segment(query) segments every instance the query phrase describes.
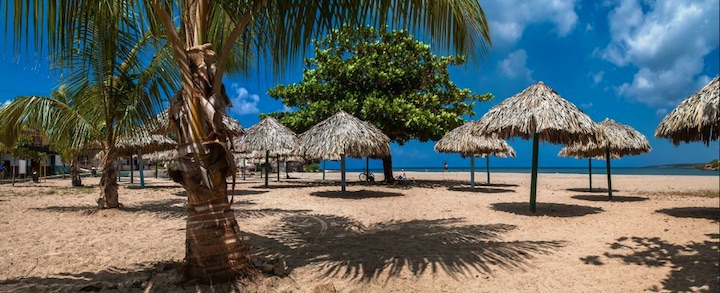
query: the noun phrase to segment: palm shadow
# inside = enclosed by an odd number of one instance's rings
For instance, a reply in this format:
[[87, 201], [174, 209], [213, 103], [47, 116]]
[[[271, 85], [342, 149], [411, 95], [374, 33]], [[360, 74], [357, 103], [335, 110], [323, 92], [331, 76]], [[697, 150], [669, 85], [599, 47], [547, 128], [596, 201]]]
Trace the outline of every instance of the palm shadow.
[[666, 214], [673, 217], [684, 218], [690, 218], [707, 219], [716, 222], [720, 222], [720, 208], [712, 207], [677, 207], [679, 208], [659, 209], [654, 212]]
[[[45, 277], [31, 276], [0, 280], [0, 292], [70, 292], [97, 291], [130, 292], [157, 291], [156, 287], [164, 289], [160, 291], [175, 292], [185, 292], [188, 284], [182, 283], [179, 277], [182, 264], [176, 261], [164, 261], [160, 262], [151, 262], [135, 264], [125, 268], [113, 267], [97, 272], [61, 273]], [[198, 292], [236, 292], [244, 291], [234, 282], [213, 285], [194, 285]]]
[[[685, 245], [671, 243], [656, 237], [623, 237], [619, 238], [613, 243], [609, 244], [610, 249], [618, 253], [606, 252], [602, 255], [609, 259], [621, 259], [625, 264], [641, 265], [652, 267], [672, 267], [671, 273], [661, 282], [664, 288], [649, 288], [650, 291], [689, 292], [720, 292], [720, 276], [717, 271], [720, 266], [720, 255], [718, 249], [720, 234], [705, 234], [711, 239], [700, 242], [691, 242]], [[589, 256], [582, 259], [599, 259], [601, 256]], [[599, 260], [600, 265], [604, 264]]]
[[243, 196], [246, 195], [254, 195], [267, 193], [270, 191], [266, 190], [259, 190], [241, 189], [235, 189], [234, 191], [232, 190], [228, 190], [227, 194], [228, 196], [233, 195]]
[[405, 196], [401, 193], [392, 192], [388, 192], [373, 190], [365, 190], [349, 191], [343, 192], [339, 190], [330, 190], [328, 191], [319, 191], [311, 192], [310, 195], [313, 196], [328, 198], [354, 199], [380, 198], [389, 197], [396, 197]]
[[462, 225], [462, 220], [457, 218], [432, 220], [388, 221], [366, 226], [350, 218], [330, 215], [297, 215], [284, 218], [280, 226], [272, 230], [265, 236], [249, 234], [249, 242], [254, 249], [253, 254], [257, 257], [284, 258], [291, 270], [311, 264], [319, 267], [318, 272], [327, 277], [336, 277], [367, 282], [385, 275], [389, 278], [400, 276], [405, 270], [418, 277], [428, 271], [433, 274], [441, 271], [450, 275], [471, 275], [475, 273], [489, 274], [498, 269], [523, 271], [537, 255], [546, 255], [566, 245], [563, 241], [502, 241], [502, 234], [517, 228], [513, 225], [503, 224], [475, 225]]
[[537, 203], [536, 208], [536, 212], [529, 211], [529, 203], [523, 202], [512, 202], [510, 203], [495, 203], [491, 205], [491, 210], [506, 212], [526, 216], [538, 216], [561, 217], [579, 217], [602, 212], [603, 208], [578, 205], [574, 205], [554, 203]]
[[[577, 192], [590, 193], [603, 193], [607, 194], [608, 193], [608, 189], [606, 188], [591, 188], [593, 189], [587, 188], [568, 188], [567, 191]], [[619, 191], [615, 189], [611, 190], [614, 192], [618, 192]]]
[[[117, 209], [110, 209], [106, 210], [108, 213], [114, 211], [156, 215], [157, 216], [164, 219], [173, 218], [184, 218], [187, 214], [187, 201], [183, 199], [167, 199], [163, 200], [147, 201], [136, 204], [126, 206], [124, 205]], [[97, 213], [101, 213], [105, 210], [99, 209], [97, 206], [83, 205], [81, 206], [52, 206], [40, 208], [31, 208], [32, 210], [63, 213], [68, 212], [79, 212], [86, 215], [92, 215]]]
[[124, 186], [124, 188], [129, 189], [139, 189], [156, 190], [169, 189], [182, 188], [182, 185], [178, 184], [168, 185], [157, 184], [159, 185], [152, 184], [148, 185], [146, 184], [143, 188], [142, 186], [141, 188], [139, 184], [128, 184]]
[[514, 192], [514, 190], [509, 189], [495, 188], [491, 188], [480, 186], [476, 186], [476, 188], [472, 189], [471, 187], [467, 186], [453, 186], [448, 188], [448, 190], [452, 191], [467, 192], [488, 193], [505, 193]]
[[288, 216], [300, 214], [304, 214], [313, 211], [311, 210], [289, 210], [269, 208], [261, 209], [247, 209], [238, 208], [234, 209], [235, 217], [240, 219], [259, 218], [271, 216]]
[[520, 186], [518, 184], [500, 183], [478, 183], [477, 185], [483, 186], [494, 187], [516, 187]]
[[274, 186], [271, 181], [271, 183], [269, 183], [267, 187], [263, 184], [261, 185], [252, 186], [249, 188], [260, 189], [284, 189], [303, 188], [312, 187], [312, 185], [310, 184], [296, 184], [298, 183], [292, 184], [279, 184], [278, 185], [276, 181]]
[[575, 195], [570, 197], [572, 198], [582, 200], [600, 202], [598, 201], [615, 202], [635, 202], [648, 200], [650, 199], [646, 197], [632, 196], [613, 196], [611, 201], [607, 195], [586, 195]]

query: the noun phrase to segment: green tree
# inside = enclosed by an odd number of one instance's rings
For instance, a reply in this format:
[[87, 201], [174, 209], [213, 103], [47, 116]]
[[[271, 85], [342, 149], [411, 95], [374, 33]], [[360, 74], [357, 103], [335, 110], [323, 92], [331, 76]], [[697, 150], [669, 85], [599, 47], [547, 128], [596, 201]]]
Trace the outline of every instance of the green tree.
[[[464, 124], [463, 115], [474, 115], [473, 108], [476, 101], [485, 101], [492, 98], [491, 94], [478, 95], [470, 93], [469, 89], [460, 89], [450, 79], [448, 69], [449, 65], [459, 65], [465, 62], [464, 57], [437, 57], [431, 51], [429, 46], [416, 40], [405, 30], [390, 31], [368, 27], [355, 28], [344, 26], [315, 42], [315, 57], [306, 59], [306, 67], [301, 83], [286, 85], [279, 85], [269, 90], [269, 95], [298, 110], [293, 112], [279, 112], [269, 114], [298, 133], [304, 132], [312, 126], [342, 110], [373, 124], [389, 136], [392, 141], [401, 145], [414, 138], [420, 141], [438, 140], [450, 130]], [[392, 180], [392, 160], [389, 156], [383, 159], [384, 172], [386, 180]]]
[[[240, 277], [252, 271], [247, 248], [238, 234], [239, 228], [227, 198], [227, 177], [235, 171], [234, 160], [224, 144], [227, 134], [221, 123], [229, 102], [222, 83], [223, 74], [246, 72], [256, 55], [272, 62], [275, 73], [280, 73], [305, 50], [313, 38], [341, 24], [356, 26], [365, 23], [380, 25], [410, 26], [419, 30], [427, 31], [427, 35], [445, 48], [463, 52], [486, 52], [490, 31], [479, 3], [474, 0], [418, 0], [402, 1], [380, 0], [266, 0], [215, 1], [207, 0], [83, 1], [16, 0], [6, 7], [6, 23], [12, 26], [16, 53], [26, 44], [23, 40], [33, 38], [38, 44], [46, 35], [49, 51], [63, 51], [72, 47], [72, 41], [67, 41], [65, 35], [82, 37], [82, 28], [97, 19], [110, 22], [137, 14], [152, 16], [152, 32], [173, 47], [174, 61], [181, 74], [182, 88], [171, 101], [170, 117], [176, 131], [181, 153], [186, 154], [179, 162], [180, 168], [170, 174], [187, 189], [188, 209], [186, 236], [186, 274], [201, 282], [213, 282]], [[121, 14], [99, 14], [94, 10], [102, 10], [106, 5]]]

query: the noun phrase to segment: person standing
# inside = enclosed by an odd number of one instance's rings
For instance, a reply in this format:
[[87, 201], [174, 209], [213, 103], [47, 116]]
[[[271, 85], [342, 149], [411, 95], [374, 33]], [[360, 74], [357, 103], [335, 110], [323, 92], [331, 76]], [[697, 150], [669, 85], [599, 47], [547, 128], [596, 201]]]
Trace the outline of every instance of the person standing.
[[5, 165], [5, 163], [3, 162], [1, 163], [0, 164], [0, 179], [4, 179], [5, 177], [6, 170]]
[[447, 161], [444, 161], [444, 172], [448, 172], [448, 165]]

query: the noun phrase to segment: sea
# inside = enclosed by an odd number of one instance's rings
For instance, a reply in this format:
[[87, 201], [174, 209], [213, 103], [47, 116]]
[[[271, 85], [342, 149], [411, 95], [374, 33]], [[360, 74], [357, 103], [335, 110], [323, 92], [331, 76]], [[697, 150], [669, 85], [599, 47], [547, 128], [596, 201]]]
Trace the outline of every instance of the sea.
[[[613, 167], [610, 174], [621, 175], [675, 175], [684, 176], [720, 176], [720, 171], [716, 171], [704, 170], [696, 168], [670, 167]], [[550, 174], [588, 174], [588, 168], [566, 167], [539, 167], [537, 173]], [[531, 173], [531, 167], [490, 167], [490, 173]], [[398, 167], [393, 167], [394, 172], [398, 172], [401, 170], [408, 172], [444, 172], [443, 168], [432, 167], [428, 168], [406, 167], [408, 168]], [[449, 168], [448, 172], [469, 172], [471, 168], [465, 167]], [[606, 174], [606, 168], [592, 168], [592, 174]], [[476, 167], [475, 172], [486, 172], [485, 166]], [[365, 169], [347, 169], [348, 172], [363, 172]], [[374, 173], [382, 173], [383, 169], [377, 169], [371, 168], [370, 171]]]

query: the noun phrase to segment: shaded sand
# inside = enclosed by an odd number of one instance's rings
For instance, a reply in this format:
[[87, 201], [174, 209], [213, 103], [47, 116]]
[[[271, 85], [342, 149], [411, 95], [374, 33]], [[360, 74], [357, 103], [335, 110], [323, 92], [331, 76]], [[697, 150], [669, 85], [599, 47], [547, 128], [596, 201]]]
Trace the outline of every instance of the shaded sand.
[[[291, 270], [288, 277], [266, 276], [248, 284], [204, 286], [178, 282], [176, 278], [184, 253], [186, 199], [183, 189], [170, 181], [149, 178], [146, 189], [132, 188], [124, 178], [119, 191], [123, 209], [98, 211], [94, 207], [98, 178], [86, 178], [84, 183], [93, 187], [71, 188], [69, 180], [50, 180], [36, 184], [0, 185], [0, 292], [28, 292], [45, 291], [74, 292], [97, 289], [138, 292], [223, 292], [232, 290], [270, 292], [467, 292], [562, 292], [719, 291], [720, 225], [719, 177], [707, 176], [659, 176], [613, 175], [615, 201], [607, 201], [605, 193], [586, 191], [587, 175], [539, 174], [538, 213], [528, 213], [529, 174], [493, 173], [493, 184], [470, 189], [467, 173], [407, 173], [411, 180], [390, 185], [357, 183], [357, 173], [349, 174], [348, 193], [341, 195], [337, 173], [327, 173], [328, 181], [320, 182], [321, 173], [295, 173], [278, 183], [273, 176], [267, 189], [259, 177], [239, 180], [233, 204], [237, 218], [255, 257], [284, 258]], [[597, 188], [606, 188], [603, 175], [594, 176]], [[484, 173], [477, 173], [478, 182], [485, 181]]]

